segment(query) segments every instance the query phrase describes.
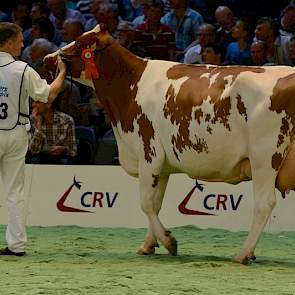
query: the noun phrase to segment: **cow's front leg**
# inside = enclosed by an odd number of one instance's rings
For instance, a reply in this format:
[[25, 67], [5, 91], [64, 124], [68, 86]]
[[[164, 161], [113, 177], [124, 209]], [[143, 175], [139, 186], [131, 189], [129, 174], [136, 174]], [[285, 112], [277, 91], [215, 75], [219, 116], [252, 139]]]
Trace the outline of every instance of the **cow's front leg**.
[[276, 203], [275, 188], [275, 182], [276, 176], [273, 171], [265, 171], [262, 169], [257, 172], [253, 172], [253, 178], [254, 200], [254, 211], [252, 225], [247, 238], [242, 249], [238, 255], [234, 257], [234, 261], [238, 262], [242, 264], [248, 264], [251, 259], [255, 259], [254, 253], [256, 245], [259, 239], [267, 221]]
[[137, 254], [142, 255], [147, 255], [154, 254], [155, 252], [155, 248], [160, 246], [158, 245], [157, 239], [153, 232], [151, 223], [149, 221], [147, 232], [144, 243], [145, 244], [141, 245], [137, 252]]
[[177, 243], [175, 239], [171, 234], [162, 224], [158, 216], [162, 203], [164, 195], [168, 180], [168, 176], [163, 177], [152, 173], [148, 174], [145, 170], [145, 172], [141, 173], [139, 178], [140, 182], [140, 189], [141, 205], [142, 209], [148, 218], [148, 229], [146, 237], [144, 243], [140, 248], [138, 252], [140, 254], [152, 254], [157, 246], [157, 240], [159, 240], [172, 255], [177, 255]]
[[[153, 211], [158, 216], [162, 203], [164, 195], [168, 180], [168, 178], [160, 178], [157, 176], [152, 174], [152, 184], [149, 180], [151, 179], [147, 174], [144, 178], [141, 172], [140, 180], [140, 184], [141, 206], [143, 211], [148, 215], [148, 211]], [[152, 219], [148, 217], [148, 227], [146, 237], [143, 245], [141, 245], [137, 253], [141, 255], [155, 254], [155, 248], [159, 246], [156, 235], [155, 235], [153, 227]], [[144, 196], [148, 195], [152, 194], [155, 196], [147, 198], [150, 200], [146, 200]], [[151, 210], [146, 208], [151, 207]]]

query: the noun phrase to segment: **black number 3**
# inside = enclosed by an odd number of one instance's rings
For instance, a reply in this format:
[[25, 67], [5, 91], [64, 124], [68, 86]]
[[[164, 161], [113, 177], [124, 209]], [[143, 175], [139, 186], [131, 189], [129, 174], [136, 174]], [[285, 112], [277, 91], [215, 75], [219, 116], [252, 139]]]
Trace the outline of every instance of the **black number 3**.
[[8, 104], [6, 103], [1, 103], [0, 106], [0, 119], [4, 120], [5, 119], [7, 118], [8, 114], [7, 112], [8, 108]]

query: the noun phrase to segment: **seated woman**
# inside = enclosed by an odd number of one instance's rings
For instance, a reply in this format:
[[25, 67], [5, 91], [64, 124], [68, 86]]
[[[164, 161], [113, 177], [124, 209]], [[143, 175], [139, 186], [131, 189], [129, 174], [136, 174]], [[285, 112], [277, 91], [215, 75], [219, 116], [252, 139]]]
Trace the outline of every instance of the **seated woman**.
[[160, 0], [152, 0], [147, 13], [147, 18], [145, 22], [137, 27], [138, 32], [135, 37], [134, 44], [138, 44], [139, 48], [141, 46], [145, 53], [145, 56], [152, 59], [175, 60], [175, 35], [172, 29], [166, 25], [160, 23], [160, 21], [164, 13], [164, 3]]

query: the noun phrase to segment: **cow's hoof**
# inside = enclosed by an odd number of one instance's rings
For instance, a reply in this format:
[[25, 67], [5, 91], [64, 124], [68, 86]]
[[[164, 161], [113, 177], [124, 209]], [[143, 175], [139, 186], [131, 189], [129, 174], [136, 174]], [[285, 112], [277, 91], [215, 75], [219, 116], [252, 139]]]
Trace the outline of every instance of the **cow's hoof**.
[[149, 248], [142, 246], [138, 249], [137, 254], [140, 255], [151, 255], [155, 253], [155, 247], [157, 246], [151, 247], [147, 247]]
[[165, 243], [166, 250], [167, 249], [171, 255], [176, 256], [177, 254], [177, 241], [171, 234], [169, 237], [169, 241], [166, 245]]
[[234, 262], [239, 263], [244, 265], [248, 265], [250, 262], [250, 258], [246, 256], [237, 255], [237, 257], [236, 255], [233, 259]]

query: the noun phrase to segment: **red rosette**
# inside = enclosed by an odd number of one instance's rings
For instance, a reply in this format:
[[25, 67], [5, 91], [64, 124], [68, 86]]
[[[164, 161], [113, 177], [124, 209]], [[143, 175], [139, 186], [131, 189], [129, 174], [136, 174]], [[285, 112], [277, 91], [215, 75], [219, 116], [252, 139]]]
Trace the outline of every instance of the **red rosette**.
[[94, 61], [94, 53], [91, 49], [87, 48], [88, 49], [84, 49], [81, 55], [82, 60], [83, 59], [85, 66], [85, 78], [89, 80], [98, 79], [99, 77], [99, 75], [97, 67]]

